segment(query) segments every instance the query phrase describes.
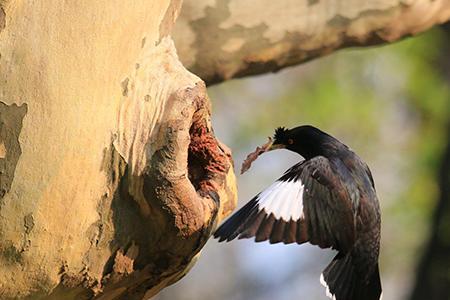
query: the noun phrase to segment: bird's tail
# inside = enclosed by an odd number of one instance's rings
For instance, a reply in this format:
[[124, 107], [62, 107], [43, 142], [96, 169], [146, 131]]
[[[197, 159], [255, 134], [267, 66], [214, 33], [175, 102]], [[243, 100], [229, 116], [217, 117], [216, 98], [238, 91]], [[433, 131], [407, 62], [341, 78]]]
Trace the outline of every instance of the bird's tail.
[[381, 285], [378, 264], [376, 266], [373, 270], [371, 275], [366, 278], [365, 274], [358, 274], [353, 263], [352, 254], [343, 255], [339, 253], [327, 267], [323, 272], [320, 278], [320, 282], [326, 289], [326, 293], [328, 297], [334, 300], [380, 300], [382, 295]]

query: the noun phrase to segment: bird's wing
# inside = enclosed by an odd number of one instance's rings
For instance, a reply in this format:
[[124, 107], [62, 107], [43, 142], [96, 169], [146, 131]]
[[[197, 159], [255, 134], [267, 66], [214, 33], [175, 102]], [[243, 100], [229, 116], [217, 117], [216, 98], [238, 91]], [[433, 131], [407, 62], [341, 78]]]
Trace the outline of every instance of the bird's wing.
[[220, 241], [229, 241], [235, 238], [246, 238], [255, 237], [255, 242], [268, 240], [272, 243], [303, 243], [308, 241], [323, 248], [331, 247], [341, 250], [348, 250], [354, 244], [355, 230], [354, 215], [352, 201], [348, 189], [332, 169], [329, 160], [320, 156], [312, 159], [303, 161], [289, 169], [284, 175], [273, 184], [255, 197], [218, 228], [214, 235]]

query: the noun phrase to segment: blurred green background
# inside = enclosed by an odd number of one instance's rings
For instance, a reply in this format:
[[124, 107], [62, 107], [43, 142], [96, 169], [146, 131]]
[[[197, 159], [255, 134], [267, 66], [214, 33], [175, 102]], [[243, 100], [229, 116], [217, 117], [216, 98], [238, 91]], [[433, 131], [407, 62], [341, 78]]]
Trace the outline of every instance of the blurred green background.
[[[380, 47], [347, 50], [274, 74], [231, 81], [209, 88], [209, 95], [213, 102], [213, 122], [216, 135], [233, 150], [236, 170], [247, 154], [266, 141], [277, 126], [293, 127], [303, 124], [312, 124], [333, 135], [354, 149], [371, 167], [382, 209], [382, 239], [380, 260], [385, 300], [412, 299], [413, 290], [418, 288], [416, 282], [421, 263], [426, 264], [425, 255], [432, 247], [433, 230], [445, 230], [439, 241], [450, 247], [450, 220], [438, 220], [435, 210], [440, 201], [450, 201], [442, 191], [448, 182], [448, 177], [439, 185], [439, 177], [448, 176], [448, 166], [444, 164], [449, 136], [450, 104], [450, 71], [449, 32], [441, 27], [394, 44]], [[322, 270], [332, 258], [334, 252], [307, 245], [271, 245], [243, 239], [222, 245], [211, 239], [205, 248], [199, 262], [183, 280], [162, 292], [156, 299], [202, 300], [207, 299], [327, 299], [318, 279]], [[238, 176], [239, 206], [243, 205], [257, 193], [279, 177], [283, 171], [301, 158], [294, 154], [282, 150], [262, 155], [245, 175]], [[449, 258], [441, 263], [449, 278], [441, 280], [450, 280]], [[428, 299], [450, 299], [444, 288], [436, 291], [441, 297]], [[438, 208], [450, 210], [447, 204]]]

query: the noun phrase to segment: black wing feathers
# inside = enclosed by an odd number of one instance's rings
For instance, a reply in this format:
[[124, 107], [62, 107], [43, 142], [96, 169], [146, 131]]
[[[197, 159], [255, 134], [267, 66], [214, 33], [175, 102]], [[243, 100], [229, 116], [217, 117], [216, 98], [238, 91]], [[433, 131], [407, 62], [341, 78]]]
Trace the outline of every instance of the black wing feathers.
[[[303, 213], [302, 218], [286, 220], [282, 218], [277, 219], [273, 213], [269, 214], [259, 206], [258, 199], [259, 194], [219, 227], [214, 236], [221, 241], [229, 241], [237, 237], [242, 238], [255, 237], [256, 242], [268, 240], [272, 243], [303, 243], [308, 241], [323, 248], [332, 247], [336, 249], [347, 250], [353, 245], [355, 233], [352, 206], [351, 201], [345, 186], [334, 172], [328, 159], [320, 156], [312, 159], [303, 161], [289, 169], [278, 181], [283, 182], [297, 182], [304, 186], [303, 193], [298, 200], [303, 206]], [[286, 199], [276, 199], [276, 201], [283, 201]]]
[[[347, 252], [353, 245], [356, 237], [355, 214], [354, 206], [350, 194], [349, 188], [354, 188], [354, 185], [345, 184], [341, 174], [344, 173], [344, 177], [348, 176], [347, 170], [337, 170], [340, 175], [336, 175], [336, 169], [328, 159], [318, 157], [312, 160], [317, 160], [315, 166], [307, 166], [311, 169], [311, 183], [312, 189], [308, 194], [306, 206], [312, 207], [315, 212], [316, 219], [312, 222], [308, 223], [308, 228], [312, 227], [315, 231], [318, 246], [323, 247], [330, 247]], [[304, 215], [310, 216], [309, 211]]]
[[238, 211], [234, 214], [224, 223], [218, 228], [214, 234], [214, 238], [219, 238], [219, 242], [226, 240], [230, 241], [237, 237], [241, 233], [244, 226], [248, 223], [249, 217], [251, 217], [252, 213], [255, 213], [255, 207], [257, 207], [257, 202], [255, 197]]

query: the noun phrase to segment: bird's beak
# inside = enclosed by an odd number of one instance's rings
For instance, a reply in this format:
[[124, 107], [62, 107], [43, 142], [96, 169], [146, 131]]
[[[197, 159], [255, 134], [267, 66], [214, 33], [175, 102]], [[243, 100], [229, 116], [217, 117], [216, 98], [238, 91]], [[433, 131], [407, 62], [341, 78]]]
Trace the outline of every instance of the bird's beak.
[[287, 147], [286, 146], [282, 144], [273, 144], [273, 143], [269, 146], [268, 151], [270, 151], [279, 149], [283, 149]]

